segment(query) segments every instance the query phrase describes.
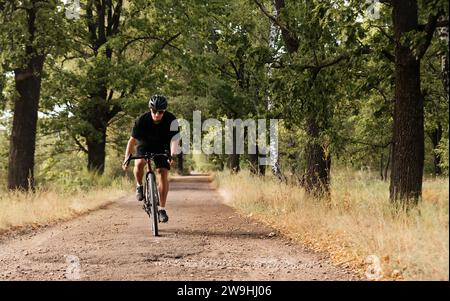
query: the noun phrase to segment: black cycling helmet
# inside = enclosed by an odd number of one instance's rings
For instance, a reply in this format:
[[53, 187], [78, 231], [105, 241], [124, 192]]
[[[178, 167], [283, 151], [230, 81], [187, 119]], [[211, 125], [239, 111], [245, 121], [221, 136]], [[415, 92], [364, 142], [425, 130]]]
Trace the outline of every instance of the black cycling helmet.
[[149, 108], [155, 110], [155, 111], [166, 110], [168, 104], [167, 101], [166, 97], [162, 95], [153, 95], [150, 99], [148, 104]]

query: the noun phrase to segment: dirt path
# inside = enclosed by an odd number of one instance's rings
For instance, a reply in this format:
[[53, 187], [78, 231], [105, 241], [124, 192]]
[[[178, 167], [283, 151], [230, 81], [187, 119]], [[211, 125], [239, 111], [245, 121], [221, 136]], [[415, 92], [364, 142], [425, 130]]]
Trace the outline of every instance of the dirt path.
[[218, 193], [211, 187], [207, 176], [191, 176], [173, 179], [168, 201], [169, 224], [160, 224], [161, 237], [151, 237], [150, 220], [132, 194], [103, 209], [67, 222], [28, 234], [6, 239], [0, 242], [0, 280], [56, 280], [78, 278], [88, 280], [348, 280], [353, 278], [350, 272], [334, 267], [322, 256], [310, 252], [278, 235], [271, 229], [249, 218], [240, 216], [231, 208], [223, 203]]

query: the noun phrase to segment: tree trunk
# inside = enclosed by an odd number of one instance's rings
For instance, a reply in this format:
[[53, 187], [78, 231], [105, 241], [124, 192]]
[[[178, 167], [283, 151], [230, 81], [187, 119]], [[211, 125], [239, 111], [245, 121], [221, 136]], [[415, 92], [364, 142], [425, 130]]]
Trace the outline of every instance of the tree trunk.
[[[297, 177], [298, 173], [298, 165], [296, 161], [297, 161], [299, 156], [297, 151], [292, 151], [297, 149], [298, 147], [295, 139], [298, 138], [291, 133], [288, 134], [287, 142], [287, 146], [290, 151], [288, 153], [286, 157], [287, 157], [287, 163], [289, 167], [290, 171], [291, 174], [295, 177]], [[289, 126], [286, 127], [286, 128], [288, 132], [293, 131], [293, 129]]]
[[420, 62], [409, 47], [401, 44], [401, 39], [407, 33], [417, 29], [418, 23], [418, 9], [416, 0], [393, 1], [393, 16], [396, 46], [395, 44], [395, 100], [393, 138], [393, 151], [390, 190], [390, 198], [392, 202], [402, 205], [416, 204], [421, 196], [424, 159], [424, 109], [420, 78]]
[[[258, 172], [259, 176], [265, 176], [266, 169], [266, 165], [264, 164], [259, 164], [259, 162], [258, 163], [258, 167], [259, 171]], [[259, 154], [259, 158], [267, 160], [266, 155], [264, 154], [260, 155]], [[259, 161], [259, 159], [257, 160]]]
[[430, 133], [430, 136], [432, 144], [433, 151], [433, 155], [434, 161], [433, 159], [434, 167], [434, 176], [438, 176], [442, 174], [442, 170], [440, 166], [441, 162], [441, 157], [437, 152], [436, 154], [436, 150], [442, 137], [443, 132], [442, 125], [439, 123], [437, 127]]
[[[80, 112], [78, 118], [89, 123], [89, 128], [80, 134], [86, 139], [88, 155], [88, 170], [97, 172], [102, 175], [105, 169], [106, 143], [106, 133], [109, 122], [123, 109], [118, 104], [110, 104], [115, 92], [108, 86], [110, 74], [108, 69], [92, 72], [92, 80], [95, 84], [92, 89], [88, 92], [88, 103], [79, 108]], [[119, 0], [114, 6], [113, 1], [88, 1], [86, 8], [86, 21], [87, 29], [90, 35], [90, 46], [94, 51], [94, 57], [100, 55], [98, 50], [103, 48], [108, 61], [112, 61], [113, 51], [111, 47], [107, 44], [108, 40], [120, 31], [120, 20], [122, 9], [123, 1]], [[94, 16], [94, 10], [98, 16]]]
[[[305, 148], [305, 154], [307, 162], [307, 170], [303, 180], [306, 191], [314, 196], [320, 197], [329, 194], [329, 185], [331, 161], [330, 157], [326, 157], [323, 147], [313, 140], [319, 137], [320, 130], [313, 112], [310, 112], [307, 120], [306, 131], [312, 142], [308, 143]], [[289, 54], [297, 53], [300, 43], [299, 39], [290, 32], [289, 26], [287, 23], [286, 26], [281, 28], [282, 36], [284, 43]], [[281, 18], [285, 9], [285, 0], [275, 0], [275, 6], [277, 13], [277, 19]], [[309, 89], [311, 89], [314, 81], [320, 69], [314, 71]]]
[[265, 165], [261, 164], [259, 164], [259, 160], [260, 156], [258, 155], [249, 155], [250, 167], [250, 172], [254, 175], [260, 176], [264, 176], [265, 174]]
[[182, 175], [184, 173], [183, 158], [183, 154], [181, 151], [178, 155], [177, 153], [177, 166], [178, 172]]
[[233, 174], [234, 173], [238, 173], [240, 170], [240, 154], [237, 153], [236, 132], [236, 127], [233, 127], [233, 153], [229, 155], [228, 159], [227, 166]]
[[316, 197], [321, 197], [327, 195], [329, 191], [329, 175], [331, 160], [329, 156], [327, 157], [322, 146], [314, 140], [319, 138], [319, 128], [315, 119], [307, 119], [306, 130], [309, 138], [313, 141], [308, 142], [305, 148], [305, 154], [307, 162], [307, 169], [304, 180], [305, 189], [310, 194]]
[[[297, 37], [291, 36], [293, 35], [289, 32], [289, 28], [285, 27], [287, 28], [280, 28], [282, 34], [283, 40], [289, 54], [294, 54], [292, 53], [298, 52], [297, 51], [299, 47], [299, 41]], [[278, 18], [280, 18], [283, 10], [285, 9], [285, 0], [275, 0], [275, 6], [277, 13]]]
[[259, 163], [259, 159], [262, 158], [263, 158], [263, 156], [259, 154], [259, 149], [257, 145], [256, 148], [256, 154], [249, 154], [250, 170], [250, 171], [253, 175], [264, 176], [265, 174], [265, 165]]
[[387, 176], [391, 160], [392, 156], [392, 144], [389, 145], [389, 146], [387, 162], [384, 170], [384, 181], [387, 181], [388, 180], [388, 176]]
[[221, 159], [219, 165], [219, 171], [224, 171], [225, 166], [224, 165], [224, 160]]
[[383, 149], [381, 149], [380, 162], [380, 178], [383, 182], [384, 178], [384, 156]]
[[97, 135], [90, 134], [86, 138], [87, 147], [88, 153], [88, 170], [96, 172], [100, 174], [104, 174], [105, 165], [106, 149], [105, 151], [106, 145], [106, 128], [97, 130]]
[[227, 162], [228, 167], [232, 173], [238, 173], [240, 170], [240, 155], [238, 154], [230, 154]]
[[249, 154], [250, 172], [254, 175], [258, 175], [259, 171], [258, 164], [258, 154]]
[[[441, 56], [441, 62], [442, 80], [446, 94], [447, 100], [448, 102], [449, 96], [449, 60], [448, 51], [444, 51]], [[440, 39], [444, 41], [445, 41], [447, 45], [449, 41], [449, 37], [448, 26], [443, 28], [438, 29], [439, 37]], [[447, 18], [445, 16], [441, 16], [439, 20], [443, 22], [446, 18], [448, 21], [448, 15]]]
[[10, 143], [8, 175], [8, 189], [18, 189], [25, 190], [34, 189], [34, 161], [37, 123], [39, 103], [41, 83], [41, 75], [45, 58], [43, 55], [36, 55], [34, 50], [30, 51], [33, 56], [25, 69], [15, 69], [15, 87], [18, 94], [14, 104], [14, 113], [12, 130], [10, 139]]
[[28, 60], [24, 67], [18, 68], [14, 70], [15, 76], [15, 88], [18, 95], [14, 103], [14, 112], [13, 123], [10, 141], [8, 176], [8, 189], [34, 190], [34, 161], [36, 138], [36, 133], [39, 103], [41, 84], [41, 77], [45, 59], [45, 55], [39, 54], [34, 47], [35, 40], [36, 24], [35, 24], [37, 12], [36, 3], [32, 1], [31, 8], [26, 10], [27, 20], [28, 38], [27, 43], [24, 48]]

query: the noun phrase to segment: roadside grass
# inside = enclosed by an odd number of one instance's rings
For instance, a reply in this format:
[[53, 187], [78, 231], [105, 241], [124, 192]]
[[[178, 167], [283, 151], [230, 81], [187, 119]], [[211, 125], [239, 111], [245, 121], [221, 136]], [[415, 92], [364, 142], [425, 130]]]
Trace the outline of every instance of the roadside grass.
[[394, 211], [389, 201], [389, 183], [380, 180], [373, 174], [366, 172], [359, 172], [341, 169], [332, 174], [331, 198], [322, 200], [308, 198], [302, 188], [291, 184], [281, 184], [270, 176], [260, 178], [253, 176], [246, 170], [234, 176], [224, 172], [215, 174], [215, 183], [225, 200], [243, 214], [256, 218], [272, 226], [288, 237], [297, 240], [314, 250], [328, 253], [336, 265], [352, 267], [363, 279], [378, 280], [402, 279], [407, 280], [449, 280], [449, 187], [448, 178], [428, 179], [423, 182], [423, 199], [417, 207], [408, 211]]
[[120, 198], [129, 194], [133, 186], [132, 182], [127, 177], [113, 178], [109, 175], [100, 176], [86, 171], [82, 171], [78, 173], [70, 175], [62, 175], [57, 181], [40, 186], [36, 188], [35, 192], [7, 191], [6, 190], [0, 191], [0, 234], [10, 231], [32, 228], [56, 223], [62, 221], [68, 220], [89, 212], [102, 208]]

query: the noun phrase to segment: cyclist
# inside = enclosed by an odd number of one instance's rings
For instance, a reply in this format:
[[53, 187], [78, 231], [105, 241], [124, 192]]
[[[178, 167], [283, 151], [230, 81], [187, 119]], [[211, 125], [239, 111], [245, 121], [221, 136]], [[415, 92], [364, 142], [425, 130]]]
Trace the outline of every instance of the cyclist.
[[[170, 162], [164, 157], [155, 157], [156, 174], [158, 175], [158, 188], [160, 196], [160, 207], [158, 208], [159, 218], [161, 222], [167, 222], [169, 218], [165, 206], [169, 188], [168, 177], [168, 173], [170, 166], [175, 164], [175, 157], [178, 144], [177, 140], [172, 138], [179, 132], [176, 126], [177, 130], [171, 131], [170, 129], [172, 122], [176, 121], [176, 117], [171, 113], [166, 111], [168, 104], [166, 97], [162, 95], [155, 95], [150, 98], [148, 105], [149, 107], [149, 112], [144, 113], [136, 120], [129, 140], [125, 152], [125, 160], [131, 154], [135, 146], [137, 155], [145, 155], [145, 153], [166, 153], [170, 152], [171, 158]], [[145, 159], [140, 159], [135, 161], [134, 170], [134, 174], [137, 185], [136, 190], [136, 199], [141, 202], [144, 198], [142, 181], [146, 164]], [[127, 166], [123, 165], [123, 170], [127, 171]]]

